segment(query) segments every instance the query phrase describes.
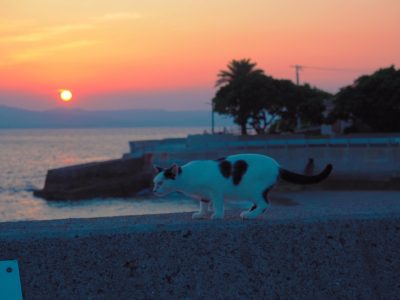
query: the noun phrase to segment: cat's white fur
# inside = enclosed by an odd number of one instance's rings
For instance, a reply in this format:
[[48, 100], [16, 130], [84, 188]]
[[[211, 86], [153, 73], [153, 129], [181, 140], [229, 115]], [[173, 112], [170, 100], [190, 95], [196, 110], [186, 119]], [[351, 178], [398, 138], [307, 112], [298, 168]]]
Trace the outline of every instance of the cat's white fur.
[[[263, 193], [274, 185], [278, 179], [280, 166], [275, 160], [267, 156], [256, 154], [239, 154], [226, 157], [226, 160], [233, 164], [239, 160], [244, 160], [248, 167], [243, 177], [238, 185], [233, 184], [232, 175], [228, 179], [222, 175], [218, 161], [207, 160], [201, 161], [192, 161], [182, 166], [180, 171], [178, 166], [174, 165], [170, 171], [177, 176], [173, 179], [167, 179], [163, 171], [156, 175], [154, 179], [154, 194], [163, 195], [176, 191], [181, 192], [189, 196], [199, 200], [206, 199], [212, 202], [213, 210], [212, 219], [220, 219], [224, 217], [224, 200], [240, 200], [251, 201], [255, 204], [256, 208], [252, 210], [245, 211], [241, 213], [241, 218], [257, 218], [267, 208], [268, 204], [264, 198]], [[193, 218], [205, 218], [208, 214], [209, 207], [206, 202], [200, 201], [200, 210], [192, 215]]]

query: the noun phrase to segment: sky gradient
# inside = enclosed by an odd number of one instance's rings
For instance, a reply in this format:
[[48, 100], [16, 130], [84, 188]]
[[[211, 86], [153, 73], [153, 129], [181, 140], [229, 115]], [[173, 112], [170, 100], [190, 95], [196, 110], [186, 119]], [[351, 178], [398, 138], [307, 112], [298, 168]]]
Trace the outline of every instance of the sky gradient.
[[400, 0], [282, 0], [278, 1], [258, 0], [167, 0], [134, 1], [130, 0], [18, 0], [0, 0], [0, 104], [33, 109], [46, 109], [63, 106], [57, 95], [59, 89], [71, 89], [75, 96], [68, 106], [90, 109], [161, 108], [173, 110], [208, 109], [210, 100], [215, 92], [214, 83], [218, 72], [232, 59], [251, 58], [268, 74], [278, 78], [295, 79], [294, 70], [288, 66], [295, 64], [332, 68], [349, 68], [349, 71], [320, 71], [305, 67], [301, 73], [301, 81], [335, 93], [339, 87], [350, 84], [359, 75], [372, 72], [381, 67], [400, 66]]

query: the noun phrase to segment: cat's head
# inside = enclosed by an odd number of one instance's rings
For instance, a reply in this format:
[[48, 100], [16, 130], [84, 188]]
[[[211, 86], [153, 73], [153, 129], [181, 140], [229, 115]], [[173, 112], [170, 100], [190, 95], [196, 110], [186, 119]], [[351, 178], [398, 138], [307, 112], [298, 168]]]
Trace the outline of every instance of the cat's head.
[[154, 177], [153, 182], [154, 184], [153, 191], [156, 195], [160, 195], [161, 196], [173, 192], [177, 190], [177, 181], [179, 180], [179, 176], [181, 176], [182, 171], [181, 167], [176, 164], [174, 164], [169, 168], [165, 169], [158, 167], [155, 166], [156, 171], [157, 169], [158, 174]]

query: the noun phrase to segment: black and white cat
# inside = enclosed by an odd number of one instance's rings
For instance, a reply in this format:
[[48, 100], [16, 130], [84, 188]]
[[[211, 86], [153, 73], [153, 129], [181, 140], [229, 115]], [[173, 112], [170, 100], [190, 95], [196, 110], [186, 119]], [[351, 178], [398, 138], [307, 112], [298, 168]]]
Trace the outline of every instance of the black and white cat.
[[318, 183], [328, 177], [332, 170], [332, 165], [328, 164], [320, 174], [312, 176], [307, 176], [291, 172], [280, 167], [278, 163], [270, 157], [258, 154], [238, 154], [215, 160], [202, 160], [189, 162], [181, 167], [175, 164], [167, 169], [156, 167], [158, 172], [154, 179], [154, 193], [161, 196], [176, 191], [181, 192], [200, 201], [200, 210], [192, 215], [194, 219], [207, 217], [209, 205], [213, 207], [212, 219], [222, 219], [224, 216], [224, 199], [253, 201], [254, 205], [247, 211], [242, 212], [240, 216], [247, 219], [256, 218], [265, 211], [269, 204], [268, 193], [280, 178], [293, 183], [302, 184]]

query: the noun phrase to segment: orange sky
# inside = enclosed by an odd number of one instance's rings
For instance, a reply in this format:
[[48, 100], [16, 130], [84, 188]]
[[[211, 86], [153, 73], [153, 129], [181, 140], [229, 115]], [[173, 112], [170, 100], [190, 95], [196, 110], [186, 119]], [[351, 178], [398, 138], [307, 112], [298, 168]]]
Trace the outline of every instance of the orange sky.
[[135, 108], [205, 109], [213, 94], [216, 75], [231, 59], [250, 58], [273, 77], [294, 79], [294, 71], [288, 65], [297, 64], [312, 66], [357, 69], [353, 72], [318, 71], [305, 68], [301, 74], [301, 80], [326, 90], [335, 91], [341, 86], [349, 84], [358, 76], [392, 64], [400, 66], [400, 0], [282, 0], [278, 1], [258, 0], [155, 0], [143, 1], [121, 0], [71, 0], [67, 1], [45, 0], [1, 0], [0, 8], [0, 104], [39, 109], [51, 108], [58, 105], [57, 92], [61, 88], [71, 89], [74, 93], [73, 106], [92, 109]]

